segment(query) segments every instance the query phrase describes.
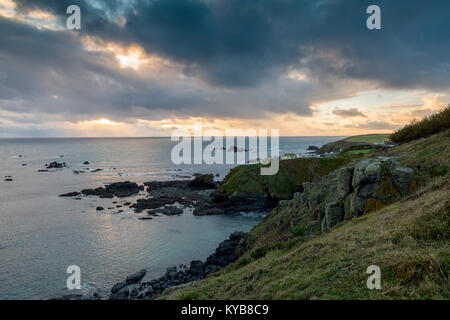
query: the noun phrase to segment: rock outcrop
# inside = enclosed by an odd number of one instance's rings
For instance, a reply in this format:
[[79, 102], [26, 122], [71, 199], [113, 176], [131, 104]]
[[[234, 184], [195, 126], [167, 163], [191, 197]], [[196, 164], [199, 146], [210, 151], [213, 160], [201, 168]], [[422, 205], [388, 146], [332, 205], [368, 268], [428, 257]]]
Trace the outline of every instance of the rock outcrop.
[[84, 195], [87, 196], [91, 195], [98, 196], [101, 198], [113, 198], [114, 196], [121, 197], [127, 197], [136, 194], [138, 194], [140, 190], [138, 185], [134, 182], [127, 181], [123, 182], [119, 182], [110, 184], [104, 187], [100, 187], [93, 189], [85, 189], [80, 192]]
[[65, 162], [61, 163], [55, 162], [53, 162], [49, 164], [46, 164], [45, 168], [48, 169], [61, 169], [67, 166], [67, 164]]
[[216, 187], [215, 183], [214, 182], [214, 178], [213, 174], [204, 174], [196, 177], [192, 181], [188, 183], [188, 187], [196, 189], [215, 189]]
[[413, 186], [414, 172], [411, 168], [402, 167], [397, 159], [388, 157], [376, 157], [362, 160], [354, 164], [350, 164], [337, 170], [321, 178], [317, 183], [303, 183], [303, 192], [295, 193], [292, 200], [280, 202], [280, 208], [291, 207], [311, 214], [312, 220], [308, 225], [320, 227], [322, 231], [329, 230], [339, 223], [379, 209], [391, 203], [410, 192]]

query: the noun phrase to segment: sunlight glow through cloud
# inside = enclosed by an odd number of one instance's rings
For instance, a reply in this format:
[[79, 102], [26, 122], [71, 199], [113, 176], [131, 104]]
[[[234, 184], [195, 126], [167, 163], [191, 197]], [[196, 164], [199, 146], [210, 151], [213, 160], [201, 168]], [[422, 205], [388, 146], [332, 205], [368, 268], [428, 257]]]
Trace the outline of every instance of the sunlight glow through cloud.
[[105, 118], [102, 118], [97, 120], [83, 121], [82, 124], [93, 125], [99, 125], [112, 126], [116, 126], [123, 125], [123, 123], [121, 122], [115, 122]]

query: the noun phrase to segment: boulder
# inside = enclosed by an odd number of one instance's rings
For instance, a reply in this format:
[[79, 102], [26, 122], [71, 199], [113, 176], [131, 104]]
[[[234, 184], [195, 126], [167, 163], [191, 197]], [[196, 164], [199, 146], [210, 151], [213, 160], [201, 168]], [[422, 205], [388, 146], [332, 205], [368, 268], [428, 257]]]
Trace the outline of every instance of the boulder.
[[203, 274], [203, 270], [204, 264], [203, 262], [198, 260], [195, 260], [191, 262], [189, 272], [194, 275], [201, 275]]
[[126, 197], [139, 193], [140, 190], [138, 184], [134, 182], [126, 181], [125, 182], [121, 182], [113, 183], [109, 185], [105, 186], [106, 192], [112, 193], [113, 194], [118, 197]]
[[63, 163], [53, 162], [51, 163], [47, 165], [46, 164], [46, 169], [60, 169], [66, 167], [66, 163]]
[[127, 286], [128, 285], [124, 282], [119, 282], [121, 283], [117, 283], [112, 287], [111, 292], [112, 293], [114, 294], [118, 292], [123, 288]]
[[191, 188], [198, 189], [214, 189], [216, 186], [214, 182], [214, 178], [213, 174], [204, 174], [198, 176], [187, 185]]
[[361, 185], [372, 183], [376, 183], [381, 180], [381, 176], [382, 170], [380, 162], [375, 160], [367, 159], [368, 160], [363, 160], [357, 163], [355, 166], [352, 182], [353, 189]]
[[167, 268], [165, 277], [169, 280], [172, 281], [175, 279], [177, 272], [177, 267], [175, 266], [173, 267], [169, 267]]
[[126, 279], [126, 284], [128, 285], [130, 284], [139, 282], [145, 275], [146, 273], [146, 269], [143, 269], [133, 274], [128, 276]]
[[410, 187], [413, 177], [414, 172], [411, 168], [405, 167], [398, 167], [391, 171], [393, 183], [396, 188], [400, 193], [403, 196], [409, 193]]

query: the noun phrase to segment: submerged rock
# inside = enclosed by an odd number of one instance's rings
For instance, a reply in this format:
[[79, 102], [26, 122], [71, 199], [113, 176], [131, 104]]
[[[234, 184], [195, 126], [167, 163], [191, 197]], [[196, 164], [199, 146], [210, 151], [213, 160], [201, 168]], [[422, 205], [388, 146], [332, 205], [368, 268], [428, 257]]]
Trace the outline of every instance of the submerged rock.
[[70, 192], [72, 193], [62, 194], [58, 196], [60, 197], [75, 197], [81, 195], [81, 193], [79, 192]]

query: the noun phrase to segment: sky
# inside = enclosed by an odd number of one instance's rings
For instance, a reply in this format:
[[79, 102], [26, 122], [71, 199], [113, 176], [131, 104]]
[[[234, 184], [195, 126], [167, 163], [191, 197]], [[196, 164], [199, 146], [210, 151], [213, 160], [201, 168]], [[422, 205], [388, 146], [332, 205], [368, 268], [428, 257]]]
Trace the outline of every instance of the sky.
[[[204, 129], [279, 129], [282, 136], [338, 136], [390, 132], [413, 120], [436, 112], [450, 102], [450, 1], [395, 0], [146, 0], [0, 0], [0, 137], [97, 137], [170, 136], [175, 129], [192, 129], [195, 121], [202, 121]], [[381, 10], [381, 30], [369, 30], [366, 25], [368, 5], [377, 4]], [[68, 5], [78, 5], [81, 10], [81, 30], [68, 30], [66, 26]]]

